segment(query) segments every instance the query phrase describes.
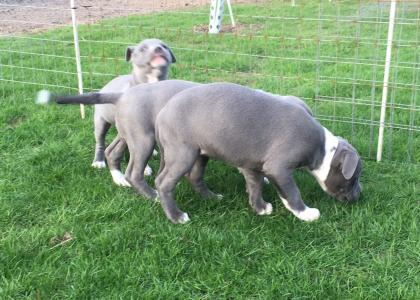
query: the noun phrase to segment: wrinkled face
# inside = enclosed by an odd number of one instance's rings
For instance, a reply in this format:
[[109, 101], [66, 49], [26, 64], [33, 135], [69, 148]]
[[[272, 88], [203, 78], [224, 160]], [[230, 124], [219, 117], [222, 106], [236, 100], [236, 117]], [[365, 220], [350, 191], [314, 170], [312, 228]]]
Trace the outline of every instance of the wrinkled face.
[[360, 158], [356, 151], [347, 141], [340, 139], [336, 152], [331, 162], [330, 170], [326, 179], [324, 182], [327, 192], [332, 196], [343, 202], [351, 202], [356, 200], [359, 198], [361, 191], [361, 186], [359, 180], [362, 168]]
[[157, 39], [146, 39], [136, 46], [132, 46], [127, 48], [126, 56], [126, 60], [131, 62], [135, 65], [139, 67], [144, 67], [161, 68], [168, 67], [172, 63], [176, 62], [175, 57], [170, 49], [166, 44], [161, 41]]

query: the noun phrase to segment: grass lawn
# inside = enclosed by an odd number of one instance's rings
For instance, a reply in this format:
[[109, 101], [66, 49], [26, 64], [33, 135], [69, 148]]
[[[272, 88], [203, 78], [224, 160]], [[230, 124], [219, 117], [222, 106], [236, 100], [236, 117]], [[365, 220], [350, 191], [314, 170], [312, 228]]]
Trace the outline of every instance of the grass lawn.
[[[356, 1], [341, 1], [339, 7], [326, 1], [293, 8], [280, 0], [264, 6], [238, 5], [233, 8], [241, 29], [212, 37], [199, 30], [208, 22], [207, 8], [196, 9], [193, 14], [173, 12], [108, 20], [95, 24], [80, 26], [80, 33], [84, 82], [87, 90], [97, 90], [117, 74], [128, 73], [129, 67], [123, 60], [125, 46], [145, 38], [158, 37], [171, 45], [178, 60], [171, 70], [171, 77], [202, 82], [231, 81], [282, 94], [292, 94], [302, 97], [311, 106], [323, 125], [352, 142], [364, 158], [362, 181], [364, 189], [362, 199], [353, 205], [341, 204], [325, 194], [311, 176], [301, 170], [295, 173], [305, 203], [321, 210], [321, 218], [313, 223], [302, 223], [283, 207], [271, 185], [266, 186], [264, 194], [266, 200], [273, 203], [274, 211], [271, 216], [257, 216], [249, 207], [242, 176], [234, 169], [219, 162], [211, 161], [205, 178], [211, 188], [225, 195], [224, 200], [204, 200], [197, 196], [185, 181], [177, 186], [177, 202], [191, 216], [191, 222], [185, 225], [172, 225], [165, 217], [159, 205], [147, 201], [130, 190], [114, 186], [107, 170], [95, 170], [90, 167], [94, 147], [92, 110], [87, 108], [87, 120], [81, 120], [76, 106], [36, 107], [33, 103], [35, 94], [41, 87], [64, 93], [77, 93], [71, 28], [66, 28], [0, 41], [0, 299], [34, 298], [39, 299], [159, 298], [166, 299], [204, 298], [371, 299], [417, 299], [420, 293], [419, 184], [420, 139], [417, 131], [408, 131], [408, 127], [418, 123], [418, 70], [406, 66], [420, 57], [418, 26], [396, 27], [396, 44], [393, 58], [400, 62], [391, 68], [390, 108], [387, 117], [395, 126], [386, 130], [384, 162], [374, 163], [379, 115], [379, 106], [387, 24], [378, 23], [338, 22], [332, 17], [321, 23], [315, 19], [322, 15], [356, 16], [364, 20], [385, 21], [387, 8], [375, 2], [352, 4]], [[408, 7], [399, 17], [418, 19], [418, 11]], [[158, 169], [159, 159], [155, 156], [150, 163], [154, 171]]]

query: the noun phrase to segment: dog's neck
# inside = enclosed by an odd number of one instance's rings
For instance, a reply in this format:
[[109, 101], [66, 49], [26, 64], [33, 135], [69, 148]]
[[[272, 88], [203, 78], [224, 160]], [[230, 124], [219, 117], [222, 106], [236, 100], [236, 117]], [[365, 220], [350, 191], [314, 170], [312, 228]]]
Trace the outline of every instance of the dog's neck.
[[316, 178], [318, 182], [325, 191], [326, 189], [325, 182], [328, 176], [331, 167], [331, 163], [338, 146], [339, 141], [337, 137], [332, 134], [329, 130], [323, 127], [325, 140], [324, 145], [324, 155], [321, 160], [318, 164], [314, 169], [310, 170], [311, 174]]
[[133, 79], [135, 84], [146, 83], [151, 83], [166, 80], [167, 78], [165, 70], [164, 70], [160, 68], [151, 68], [145, 72], [144, 69], [138, 67], [134, 65], [133, 66], [133, 73], [132, 71]]

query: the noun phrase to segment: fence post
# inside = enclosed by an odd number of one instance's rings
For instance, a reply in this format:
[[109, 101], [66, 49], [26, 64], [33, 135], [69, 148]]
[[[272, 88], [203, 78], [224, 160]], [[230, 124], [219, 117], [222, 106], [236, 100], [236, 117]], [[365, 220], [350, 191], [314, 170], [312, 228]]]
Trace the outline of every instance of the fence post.
[[386, 54], [384, 75], [381, 108], [380, 119], [379, 134], [378, 138], [377, 157], [377, 162], [381, 161], [382, 157], [383, 144], [385, 123], [386, 109], [388, 91], [389, 79], [390, 66], [391, 62], [391, 57], [393, 38], [394, 25], [395, 21], [396, 7], [396, 0], [392, 0], [391, 3], [389, 17], [389, 22], [388, 33]]
[[[74, 0], [70, 0], [70, 5], [72, 21], [73, 32], [75, 52], [76, 64], [77, 71], [78, 85], [79, 94], [83, 94], [83, 88], [82, 71], [81, 67], [80, 54], [79, 43], [77, 26], [76, 15], [76, 11], [75, 2]], [[86, 118], [85, 117], [85, 109], [83, 104], [80, 104], [80, 111], [82, 119]]]
[[222, 21], [224, 10], [224, 0], [212, 0], [211, 3], [210, 14], [209, 33], [215, 34], [219, 33], [221, 29]]

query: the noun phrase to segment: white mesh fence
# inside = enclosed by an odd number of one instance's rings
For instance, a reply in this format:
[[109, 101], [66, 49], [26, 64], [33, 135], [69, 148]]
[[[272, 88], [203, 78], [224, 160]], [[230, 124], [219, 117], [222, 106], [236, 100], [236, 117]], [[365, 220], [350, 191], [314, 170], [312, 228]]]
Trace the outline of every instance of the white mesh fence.
[[[377, 147], [388, 33], [390, 1], [231, 1], [236, 24], [232, 28], [226, 6], [221, 34], [208, 35], [210, 1], [149, 0], [143, 1], [126, 0], [108, 1], [95, 0], [87, 1], [75, 1], [78, 28], [84, 91], [98, 90], [115, 76], [130, 72], [130, 67], [125, 61], [125, 48], [146, 38], [156, 37], [168, 43], [177, 57], [177, 63], [172, 66], [170, 77], [202, 82], [229, 81], [263, 89], [275, 93], [296, 95], [307, 101], [320, 121], [334, 132], [350, 140], [365, 158], [375, 159]], [[73, 37], [71, 26], [70, 1], [10, 1], [0, 1], [0, 92], [5, 97], [32, 97], [37, 90], [44, 88], [75, 94], [78, 90]], [[389, 78], [383, 146], [383, 159], [419, 164], [420, 155], [419, 127], [420, 87], [420, 1], [397, 1]]]

